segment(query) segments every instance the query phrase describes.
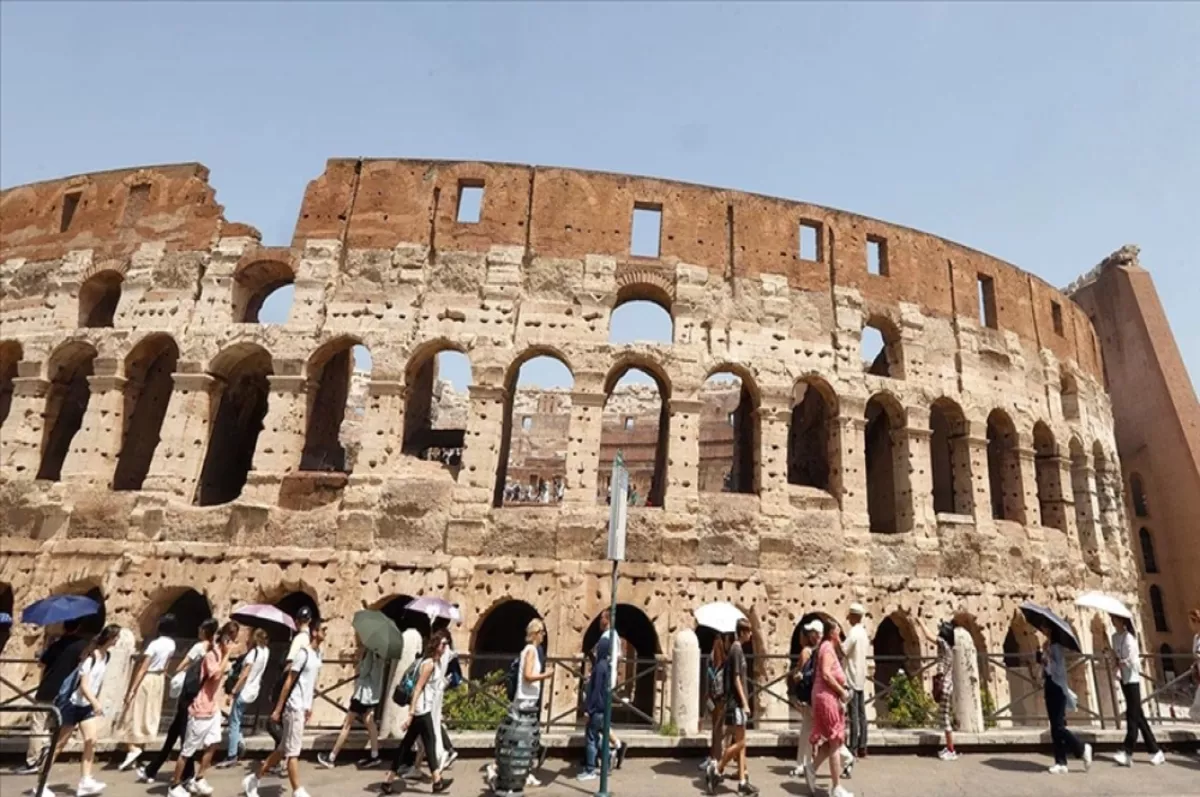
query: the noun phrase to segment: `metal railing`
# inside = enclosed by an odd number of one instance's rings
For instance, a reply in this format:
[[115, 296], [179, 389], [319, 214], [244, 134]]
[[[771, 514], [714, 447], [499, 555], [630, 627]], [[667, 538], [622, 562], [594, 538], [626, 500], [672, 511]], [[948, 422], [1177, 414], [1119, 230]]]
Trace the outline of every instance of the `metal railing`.
[[[0, 705], [0, 713], [23, 713], [27, 715], [35, 713], [43, 713], [47, 715], [49, 720], [47, 732], [48, 742], [40, 761], [37, 784], [33, 795], [43, 795], [49, 775], [55, 757], [54, 752], [59, 740], [59, 735], [62, 725], [60, 712], [55, 706], [42, 704], [14, 705], [9, 700]], [[0, 728], [0, 736], [13, 736], [17, 735], [28, 736], [34, 735], [31, 729], [27, 734], [17, 734], [12, 732], [14, 727], [21, 726], [6, 726]]]

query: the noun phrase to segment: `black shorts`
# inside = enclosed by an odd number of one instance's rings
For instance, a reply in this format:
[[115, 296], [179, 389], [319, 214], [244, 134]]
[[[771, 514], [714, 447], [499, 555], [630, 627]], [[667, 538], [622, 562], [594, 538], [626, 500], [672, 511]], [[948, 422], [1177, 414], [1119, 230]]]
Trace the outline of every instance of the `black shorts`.
[[349, 713], [358, 717], [363, 720], [367, 714], [373, 714], [375, 709], [378, 704], [365, 704], [356, 699], [351, 698], [349, 709]]

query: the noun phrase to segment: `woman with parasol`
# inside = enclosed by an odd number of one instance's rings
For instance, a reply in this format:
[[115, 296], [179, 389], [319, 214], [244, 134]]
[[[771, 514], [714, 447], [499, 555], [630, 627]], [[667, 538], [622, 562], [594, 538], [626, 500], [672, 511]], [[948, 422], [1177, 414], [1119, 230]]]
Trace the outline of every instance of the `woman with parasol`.
[[1065, 657], [1067, 649], [1080, 652], [1080, 645], [1068, 623], [1048, 608], [1026, 601], [1020, 608], [1027, 621], [1046, 637], [1040, 656], [1043, 669], [1044, 697], [1049, 717], [1055, 762], [1049, 769], [1050, 774], [1067, 774], [1067, 752], [1083, 760], [1085, 771], [1090, 769], [1092, 761], [1092, 746], [1081, 742], [1066, 726], [1066, 711], [1075, 709], [1077, 697], [1068, 684]]

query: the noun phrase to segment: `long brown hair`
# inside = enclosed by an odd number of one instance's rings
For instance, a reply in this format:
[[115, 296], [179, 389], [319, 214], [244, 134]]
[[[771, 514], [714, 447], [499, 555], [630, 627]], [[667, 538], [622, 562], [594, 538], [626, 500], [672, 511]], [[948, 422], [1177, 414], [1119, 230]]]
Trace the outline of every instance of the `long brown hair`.
[[728, 655], [728, 650], [724, 635], [717, 635], [714, 639], [711, 655], [712, 663], [715, 669], [723, 666]]

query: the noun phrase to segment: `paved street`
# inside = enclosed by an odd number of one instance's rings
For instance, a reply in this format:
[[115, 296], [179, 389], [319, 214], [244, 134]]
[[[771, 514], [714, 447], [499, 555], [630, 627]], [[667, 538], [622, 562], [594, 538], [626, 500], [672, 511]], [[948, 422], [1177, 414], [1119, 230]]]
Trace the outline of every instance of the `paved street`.
[[[1000, 752], [965, 755], [956, 762], [943, 763], [934, 758], [908, 755], [880, 755], [861, 763], [847, 785], [857, 797], [955, 796], [974, 797], [1053, 797], [1057, 795], [1086, 795], [1090, 797], [1181, 797], [1200, 794], [1200, 757], [1170, 752], [1166, 765], [1155, 768], [1141, 762], [1130, 769], [1119, 768], [1103, 753], [1087, 775], [1076, 762], [1070, 775], [1052, 777], [1044, 771], [1049, 762], [1045, 755]], [[630, 758], [613, 779], [612, 790], [617, 797], [690, 797], [703, 793], [697, 770], [698, 759]], [[310, 760], [302, 763], [302, 777], [312, 797], [347, 797], [377, 793], [381, 772], [361, 772], [348, 763], [332, 771], [320, 769]], [[787, 777], [792, 762], [779, 758], [760, 758], [751, 760], [752, 780], [765, 795], [808, 795], [804, 782]], [[581, 784], [574, 780], [575, 767], [565, 759], [550, 759], [543, 774], [546, 786], [530, 790], [531, 797], [580, 797], [594, 793], [597, 782]], [[97, 776], [108, 784], [104, 797], [164, 797], [166, 789], [162, 782], [148, 789], [134, 782], [133, 775], [102, 769]], [[479, 797], [485, 794], [481, 778], [482, 758], [462, 759], [452, 768], [455, 782], [449, 793]], [[59, 797], [72, 795], [79, 768], [73, 761], [56, 766], [49, 783]], [[236, 797], [242, 770], [214, 772], [210, 780], [217, 797]], [[33, 786], [33, 777], [0, 774], [0, 795], [15, 797]], [[261, 797], [291, 797], [284, 781], [269, 778], [260, 789]], [[428, 782], [409, 781], [403, 794], [430, 794]], [[824, 797], [827, 779], [821, 778], [819, 793]], [[734, 795], [733, 787], [720, 793]]]

